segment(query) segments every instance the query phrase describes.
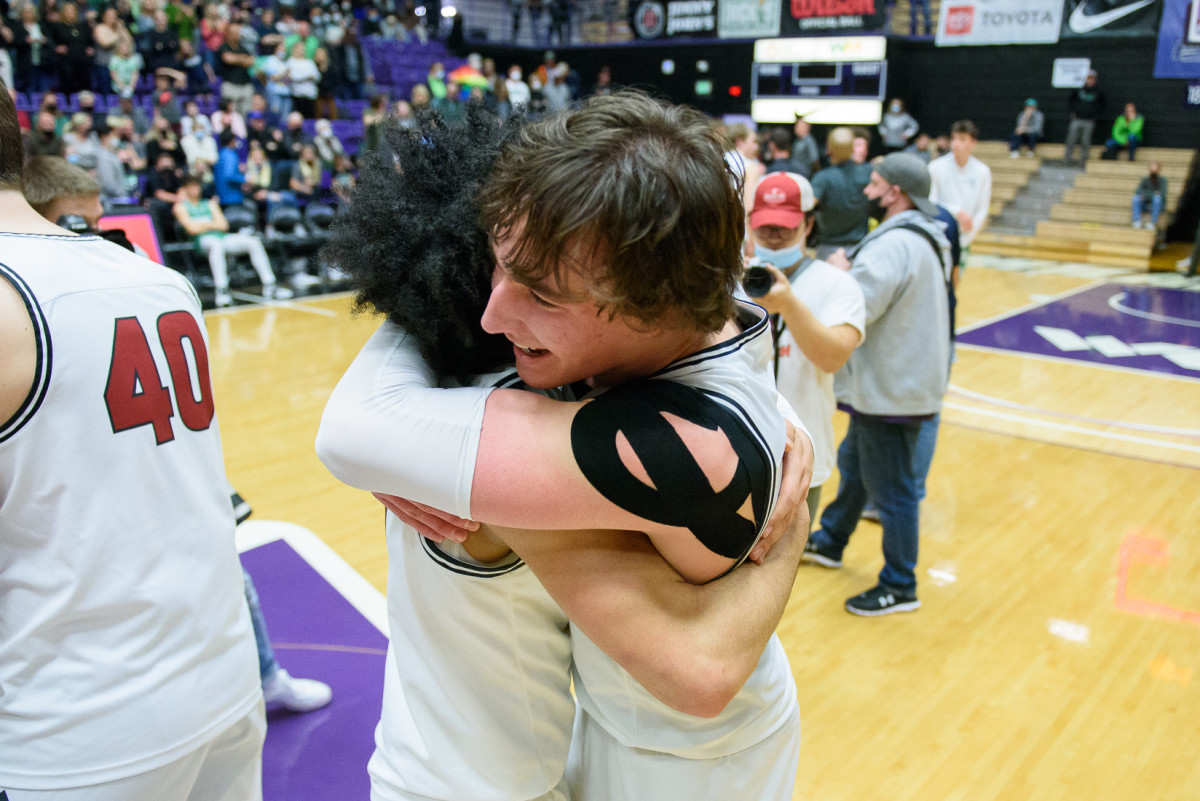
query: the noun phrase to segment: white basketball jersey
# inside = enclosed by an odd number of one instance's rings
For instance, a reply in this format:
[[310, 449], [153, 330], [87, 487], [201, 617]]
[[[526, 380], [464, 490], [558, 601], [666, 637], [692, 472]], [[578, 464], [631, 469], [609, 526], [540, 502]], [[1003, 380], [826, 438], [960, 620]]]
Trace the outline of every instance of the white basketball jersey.
[[234, 541], [234, 527], [208, 373], [207, 340], [196, 294], [181, 276], [96, 237], [0, 234], [0, 278], [14, 286], [30, 310], [37, 344], [37, 372], [32, 392], [14, 418], [0, 423], [0, 788], [53, 789], [102, 783], [161, 767], [206, 743], [248, 714], [260, 700], [256, 654]]
[[[750, 747], [770, 736], [794, 715], [797, 702], [794, 680], [783, 648], [774, 635], [749, 680], [721, 714], [711, 719], [698, 718], [675, 711], [658, 700], [574, 626], [571, 630], [576, 695], [580, 706], [624, 746], [671, 754], [692, 759], [707, 759], [732, 754]], [[735, 414], [750, 433], [774, 473], [771, 506], [779, 487], [779, 474], [786, 438], [785, 425], [777, 407], [773, 373], [771, 332], [763, 309], [739, 301], [743, 332], [733, 339], [680, 360], [650, 377], [696, 387], [713, 403]], [[759, 523], [759, 531], [771, 511], [769, 505]]]
[[[374, 798], [389, 801], [430, 800], [527, 801], [552, 794], [563, 779], [575, 709], [570, 693], [570, 643], [567, 618], [526, 565], [516, 557], [490, 565], [478, 564], [452, 543], [435, 546], [390, 514], [386, 515], [389, 571], [387, 594], [391, 640], [387, 660], [382, 717], [376, 732], [376, 751], [370, 763]], [[494, 376], [477, 379], [480, 386], [519, 386], [513, 371], [507, 381], [496, 382]]]

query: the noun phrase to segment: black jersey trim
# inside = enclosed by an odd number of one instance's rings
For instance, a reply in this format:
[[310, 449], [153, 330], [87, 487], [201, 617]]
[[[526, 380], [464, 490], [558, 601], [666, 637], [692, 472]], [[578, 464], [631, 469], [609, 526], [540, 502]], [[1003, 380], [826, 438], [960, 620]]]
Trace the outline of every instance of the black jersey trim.
[[501, 376], [493, 382], [492, 388], [497, 389], [521, 389], [525, 387], [519, 375], [519, 374], [514, 370]]
[[769, 327], [769, 317], [760, 306], [738, 300], [738, 321], [748, 324], [740, 333], [730, 339], [701, 350], [668, 365], [646, 378], [667, 377], [673, 371], [694, 366], [709, 360], [720, 358], [745, 347], [756, 337]]
[[437, 548], [435, 544], [421, 536], [421, 543], [426, 553], [439, 567], [461, 575], [479, 578], [497, 578], [514, 572], [526, 566], [524, 561], [519, 558], [515, 561], [501, 566], [491, 567], [467, 563], [449, 555]]
[[14, 271], [5, 264], [0, 263], [0, 273], [21, 296], [33, 325], [36, 349], [34, 378], [28, 395], [12, 417], [0, 425], [0, 443], [4, 442], [19, 432], [40, 408], [48, 392], [52, 370], [52, 344], [50, 332], [44, 313], [27, 283]]
[[46, 234], [22, 232], [0, 232], [0, 236], [7, 236], [23, 238], [59, 240], [84, 241], [95, 241], [102, 238], [95, 234], [82, 234], [84, 235], [66, 233], [62, 234]]
[[[735, 411], [767, 457], [769, 467], [772, 489], [780, 479], [780, 471], [771, 455], [771, 450], [766, 437], [743, 407], [731, 397], [712, 390], [696, 388], [716, 402], [723, 403]], [[778, 497], [778, 490], [769, 495], [765, 513], [754, 540], [722, 576], [727, 574], [745, 562], [753, 549], [761, 539], [767, 523], [774, 513]]]

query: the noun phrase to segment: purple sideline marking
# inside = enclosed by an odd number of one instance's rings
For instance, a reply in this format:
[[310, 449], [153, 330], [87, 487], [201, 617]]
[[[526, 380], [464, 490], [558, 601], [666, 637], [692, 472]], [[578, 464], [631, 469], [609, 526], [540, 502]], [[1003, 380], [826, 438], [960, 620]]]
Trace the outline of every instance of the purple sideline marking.
[[[387, 639], [285, 542], [279, 539], [241, 554], [242, 562], [253, 578], [278, 662], [294, 676], [323, 680], [333, 687], [333, 702], [326, 708], [303, 715], [280, 710], [268, 711], [268, 729], [263, 754], [263, 801], [282, 801], [301, 798], [334, 798], [345, 801], [368, 800], [370, 793], [366, 764], [374, 748], [373, 736], [381, 705]], [[299, 644], [372, 649], [368, 652], [283, 648], [279, 645]]]
[[[1200, 371], [1187, 369], [1159, 355], [1105, 356], [1093, 349], [1069, 351], [1060, 350], [1033, 329], [1038, 326], [1066, 329], [1082, 337], [1111, 336], [1129, 345], [1154, 342], [1162, 342], [1200, 348], [1200, 293], [1182, 290], [1119, 284], [1103, 284], [960, 333], [957, 338], [958, 344], [984, 347], [1200, 379]], [[1120, 305], [1147, 314], [1182, 322], [1148, 319], [1114, 309], [1108, 303], [1113, 296], [1119, 296]]]

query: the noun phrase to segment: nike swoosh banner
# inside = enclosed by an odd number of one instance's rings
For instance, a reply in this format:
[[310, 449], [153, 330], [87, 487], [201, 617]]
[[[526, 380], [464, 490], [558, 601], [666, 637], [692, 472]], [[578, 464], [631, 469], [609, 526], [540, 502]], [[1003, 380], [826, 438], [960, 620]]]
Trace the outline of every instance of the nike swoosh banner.
[[1063, 12], [1063, 0], [942, 0], [935, 43], [942, 46], [1015, 44], [1051, 44], [1058, 41]]
[[[1200, 78], [1200, 0], [1165, 0], [1158, 39], [1154, 74], [1154, 78]], [[1189, 86], [1189, 101], [1193, 91]]]
[[1064, 0], [1061, 35], [1061, 39], [1129, 37], [1154, 37], [1157, 33], [1164, 0]]

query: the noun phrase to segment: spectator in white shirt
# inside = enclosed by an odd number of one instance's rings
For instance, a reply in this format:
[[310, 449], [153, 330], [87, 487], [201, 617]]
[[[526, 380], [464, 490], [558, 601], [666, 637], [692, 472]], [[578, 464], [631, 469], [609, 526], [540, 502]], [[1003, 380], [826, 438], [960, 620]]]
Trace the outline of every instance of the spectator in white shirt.
[[290, 82], [293, 108], [298, 111], [307, 119], [315, 118], [315, 106], [321, 74], [315, 62], [306, 56], [305, 44], [302, 39], [293, 45], [290, 57], [287, 62], [287, 69]]
[[952, 125], [951, 152], [932, 161], [929, 166], [931, 181], [930, 200], [953, 213], [959, 223], [961, 244], [964, 261], [968, 248], [983, 227], [988, 216], [991, 198], [992, 178], [990, 169], [972, 155], [980, 134], [974, 123], [968, 120], [960, 120]]
[[207, 134], [213, 134], [212, 125], [208, 117], [202, 114], [196, 101], [188, 101], [185, 106], [185, 112], [180, 121], [180, 133], [183, 138], [189, 138], [197, 129]]
[[506, 87], [511, 108], [515, 109], [519, 105], [528, 105], [531, 99], [531, 90], [529, 86], [523, 79], [523, 74], [520, 66], [514, 65], [510, 68], [506, 82]]
[[182, 138], [181, 143], [190, 172], [199, 173], [198, 163], [202, 162], [210, 167], [216, 163], [218, 155], [217, 143], [212, 134], [195, 126], [191, 134]]

